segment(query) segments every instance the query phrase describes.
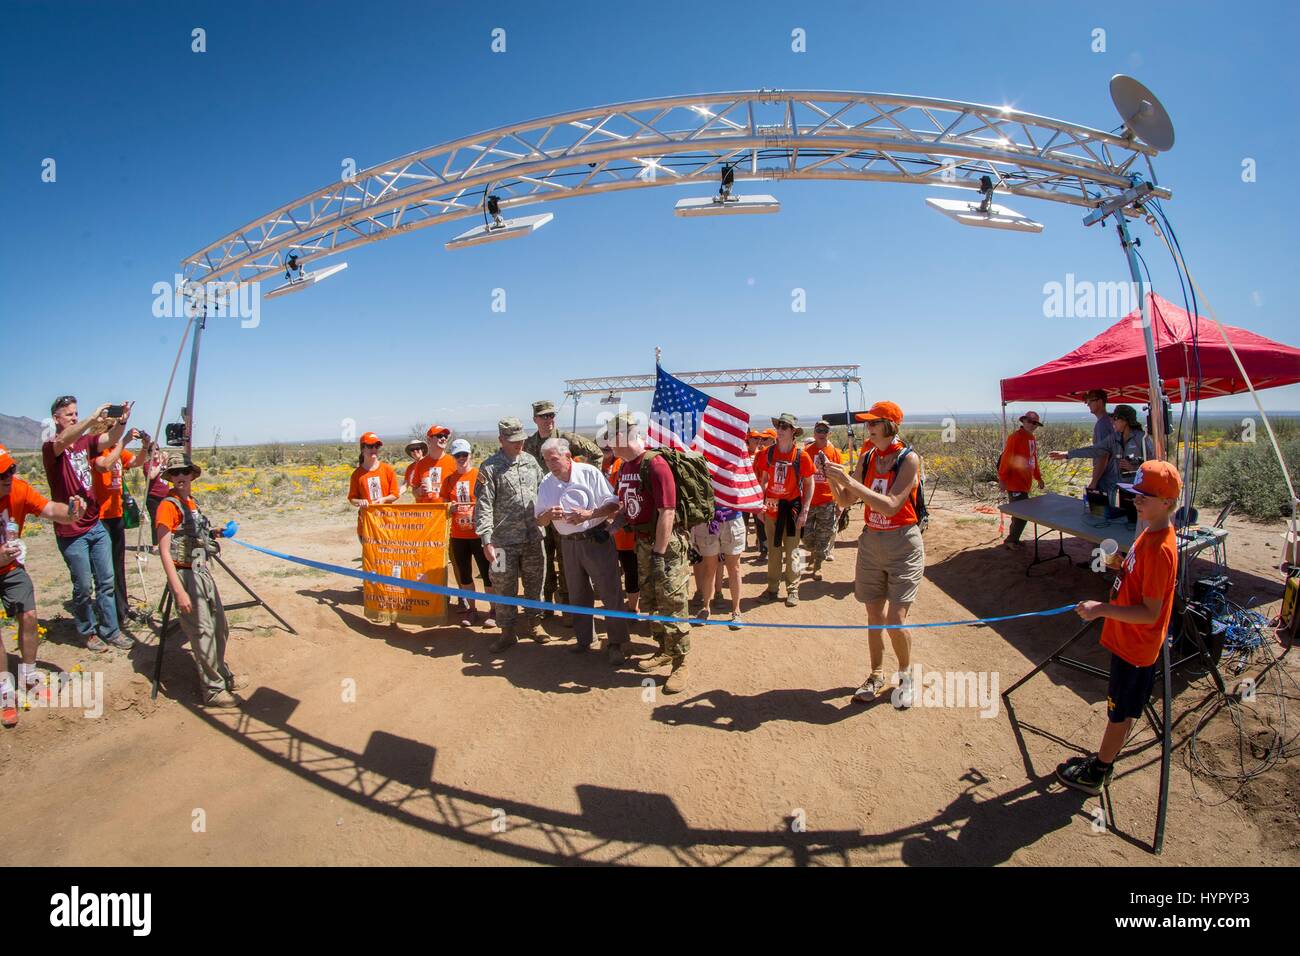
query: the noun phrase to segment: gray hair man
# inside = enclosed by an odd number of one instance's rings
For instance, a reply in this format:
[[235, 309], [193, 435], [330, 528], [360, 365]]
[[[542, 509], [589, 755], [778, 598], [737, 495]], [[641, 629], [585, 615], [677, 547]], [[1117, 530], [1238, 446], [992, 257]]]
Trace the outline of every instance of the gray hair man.
[[[491, 582], [497, 596], [517, 597], [522, 579], [524, 598], [535, 601], [540, 598], [543, 575], [542, 535], [533, 517], [538, 489], [543, 477], [542, 469], [531, 456], [523, 453], [525, 433], [518, 418], [503, 418], [498, 424], [500, 449], [481, 464], [475, 488], [475, 530], [482, 542], [485, 556], [490, 563]], [[517, 623], [519, 608], [512, 604], [497, 604], [496, 618], [503, 632], [490, 649], [497, 654], [518, 642]], [[543, 644], [550, 638], [537, 626], [541, 615], [530, 611], [525, 617], [524, 634]]]
[[[594, 598], [597, 593], [607, 609], [622, 610], [624, 597], [617, 549], [606, 523], [619, 511], [619, 501], [599, 467], [574, 460], [569, 442], [565, 438], [551, 437], [542, 444], [541, 451], [550, 474], [540, 484], [535, 510], [537, 525], [557, 532], [570, 602], [575, 606], [594, 607]], [[610, 663], [620, 664], [625, 660], [629, 634], [628, 621], [622, 618], [607, 619], [608, 633], [607, 652]], [[580, 613], [575, 620], [576, 644], [573, 650], [581, 654], [591, 649], [594, 638], [594, 618]]]
[[[551, 400], [539, 400], [532, 404], [533, 420], [537, 430], [524, 441], [524, 450], [536, 459], [544, 474], [547, 468], [541, 450], [543, 443], [553, 437], [563, 438], [569, 443], [572, 453], [590, 463], [599, 464], [602, 459], [601, 450], [596, 443], [576, 433], [556, 430], [557, 408]], [[545, 569], [544, 592], [547, 601], [554, 600], [562, 604], [569, 603], [562, 554], [557, 533], [552, 526], [545, 529]], [[565, 626], [572, 626], [572, 615], [563, 614], [561, 623]]]

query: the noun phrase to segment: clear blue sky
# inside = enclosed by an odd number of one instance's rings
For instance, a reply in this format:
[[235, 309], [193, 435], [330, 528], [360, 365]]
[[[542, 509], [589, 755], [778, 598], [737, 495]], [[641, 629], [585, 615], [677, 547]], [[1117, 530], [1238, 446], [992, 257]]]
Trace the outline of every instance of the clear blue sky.
[[[179, 337], [179, 322], [152, 317], [152, 284], [170, 279], [182, 257], [277, 206], [338, 178], [344, 156], [364, 167], [465, 134], [574, 108], [661, 95], [764, 87], [898, 92], [1001, 104], [1110, 130], [1117, 122], [1106, 87], [1112, 73], [1131, 72], [1159, 94], [1174, 117], [1179, 141], [1156, 165], [1190, 264], [1222, 320], [1297, 345], [1293, 287], [1300, 198], [1294, 184], [1297, 5], [1189, 3], [1050, 3], [1003, 9], [962, 4], [756, 3], [727, 8], [693, 3], [539, 5], [442, 1], [435, 3], [7, 3], [0, 47], [0, 135], [9, 227], [0, 239], [0, 287], [5, 341], [0, 412], [43, 419], [55, 394], [76, 392], [85, 404], [136, 397], [140, 424], [152, 430]], [[323, 287], [264, 304], [259, 329], [214, 323], [203, 343], [197, 440], [250, 441], [337, 436], [341, 418], [390, 435], [419, 420], [476, 428], [543, 396], [559, 400], [565, 377], [652, 371], [656, 344], [670, 370], [831, 362], [862, 363], [868, 399], [888, 396], [913, 413], [995, 409], [998, 380], [1065, 353], [1109, 323], [1042, 317], [1044, 282], [1128, 278], [1112, 230], [1083, 229], [1077, 208], [1021, 201], [1048, 229], [1038, 237], [959, 228], [924, 208], [925, 188], [862, 184], [765, 184], [785, 205], [779, 216], [687, 222], [670, 214], [682, 191], [650, 189], [553, 205], [556, 221], [530, 239], [460, 253], [442, 251], [458, 223], [376, 243], [345, 256], [351, 268]], [[840, 400], [786, 385], [745, 403], [754, 414], [832, 411]], [[1180, 302], [1168, 256], [1152, 240], [1145, 249], [1158, 292]], [[1300, 409], [1300, 388], [1264, 392], [1267, 408]], [[808, 314], [791, 315], [793, 287], [807, 289]], [[492, 28], [507, 30], [507, 54], [489, 52]], [[192, 54], [190, 30], [206, 29], [208, 52]], [[1107, 30], [1107, 53], [1090, 52], [1092, 28]], [[490, 311], [493, 288], [507, 289], [508, 313]], [[43, 158], [57, 159], [57, 183], [40, 182]], [[1242, 158], [1257, 160], [1258, 182], [1241, 182]], [[807, 53], [791, 52], [792, 28], [807, 30]], [[1242, 397], [1207, 404], [1207, 410], [1249, 406]]]

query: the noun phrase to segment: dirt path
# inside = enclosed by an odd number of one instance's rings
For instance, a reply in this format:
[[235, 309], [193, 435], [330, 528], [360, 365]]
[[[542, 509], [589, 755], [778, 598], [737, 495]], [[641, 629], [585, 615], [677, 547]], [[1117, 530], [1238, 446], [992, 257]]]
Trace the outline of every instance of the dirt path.
[[[848, 698], [868, 668], [862, 633], [699, 627], [693, 632], [692, 687], [675, 698], [644, 688], [638, 673], [567, 653], [568, 633], [551, 626], [564, 642], [520, 645], [498, 660], [486, 654], [491, 635], [449, 627], [420, 631], [365, 623], [356, 584], [228, 546], [227, 557], [300, 632], [289, 637], [256, 610], [236, 611], [230, 661], [253, 680], [243, 712], [216, 717], [197, 710], [189, 649], [168, 646], [164, 692], [155, 704], [147, 697], [153, 647], [97, 658], [78, 648], [61, 602], [70, 588], [47, 529], [30, 547], [46, 636], [40, 659], [60, 668], [102, 669], [107, 701], [101, 719], [65, 711], [30, 711], [16, 730], [0, 733], [0, 771], [23, 786], [0, 825], [10, 864], [137, 864], [778, 863], [1295, 865], [1295, 768], [1276, 770], [1281, 809], [1267, 802], [1248, 810], [1200, 780], [1194, 788], [1180, 756], [1175, 756], [1166, 852], [1159, 858], [1145, 852], [1155, 819], [1158, 747], [1125, 757], [1113, 790], [1121, 835], [1093, 831], [1090, 800], [1047, 783], [1069, 746], [1026, 732], [1024, 755], [1001, 704], [986, 718], [977, 707], [852, 705]], [[997, 523], [949, 501], [926, 535], [929, 568], [912, 619], [929, 622], [1047, 608], [1105, 592], [1097, 575], [1058, 562], [1026, 579], [1026, 557], [997, 549]], [[1078, 619], [1067, 616], [916, 632], [915, 657], [925, 671], [984, 672], [1004, 689], [1069, 634]], [[1104, 725], [1104, 683], [1051, 670], [1016, 693], [1016, 717], [1079, 746], [1093, 747]], [[752, 621], [865, 623], [851, 590], [856, 525], [842, 536], [825, 582], [805, 584], [800, 608], [751, 607], [765, 580], [758, 563], [744, 563], [746, 617]], [[247, 517], [240, 535], [251, 541], [342, 565], [358, 554], [350, 512], [324, 510]], [[1232, 553], [1239, 601], [1253, 587], [1275, 607], [1281, 590], [1266, 570], [1276, 557], [1276, 531], [1234, 522]], [[1203, 700], [1205, 688], [1193, 684], [1175, 702], [1180, 714]], [[153, 597], [161, 581], [156, 560], [149, 564]], [[1133, 746], [1153, 743], [1145, 728]], [[238, 590], [222, 578], [229, 602]]]

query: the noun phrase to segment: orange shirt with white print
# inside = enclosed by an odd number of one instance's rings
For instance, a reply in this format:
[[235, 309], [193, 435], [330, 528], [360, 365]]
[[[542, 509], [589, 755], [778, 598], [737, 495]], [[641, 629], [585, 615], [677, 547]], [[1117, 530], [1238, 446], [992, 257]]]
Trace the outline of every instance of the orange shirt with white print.
[[[895, 441], [882, 452], [869, 445], [859, 460], [858, 470], [862, 484], [880, 494], [890, 494], [895, 476], [891, 469], [877, 469], [879, 460], [901, 451], [905, 446], [901, 441]], [[906, 497], [899, 511], [891, 516], [873, 510], [864, 501], [864, 518], [867, 529], [875, 531], [889, 531], [916, 524], [918, 520], [913, 494]], [[919, 471], [912, 489], [914, 494], [920, 476]]]
[[440, 488], [440, 499], [450, 503], [451, 538], [476, 539], [480, 536], [475, 532], [474, 517], [475, 502], [474, 489], [478, 474], [478, 467], [470, 467], [463, 475], [454, 470], [444, 479]]
[[[49, 502], [45, 498], [23, 479], [15, 476], [12, 480], [12, 487], [8, 494], [0, 498], [0, 543], [7, 541], [7, 529], [10, 520], [16, 524], [18, 531], [18, 537], [21, 537], [25, 517], [40, 514]], [[0, 567], [0, 575], [4, 575], [17, 566], [17, 561], [10, 561]]]
[[834, 496], [828, 481], [821, 467], [818, 456], [823, 454], [825, 462], [843, 464], [843, 457], [839, 449], [828, 443], [824, 449], [817, 449], [815, 442], [806, 447], [805, 451], [812, 460], [814, 467], [814, 492], [810, 507], [815, 507], [826, 504], [832, 501]]
[[815, 470], [810, 456], [799, 447], [792, 447], [790, 451], [782, 454], [775, 445], [757, 455], [755, 466], [756, 475], [763, 488], [765, 500], [765, 513], [774, 521], [778, 514], [779, 501], [801, 498], [803, 481], [811, 477]]
[[449, 454], [444, 453], [436, 459], [426, 456], [415, 463], [408, 473], [407, 483], [414, 493], [416, 502], [428, 503], [446, 500], [443, 494], [444, 481], [457, 470], [455, 459]]
[[1156, 531], [1147, 528], [1140, 534], [1123, 561], [1122, 572], [1114, 584], [1110, 603], [1117, 606], [1143, 605], [1148, 597], [1162, 600], [1160, 616], [1154, 624], [1141, 625], [1122, 622], [1109, 618], [1104, 619], [1100, 644], [1135, 667], [1151, 666], [1159, 657], [1172, 612], [1178, 562], [1176, 535], [1172, 525]]
[[351, 474], [348, 495], [349, 500], [364, 499], [374, 502], [385, 496], [398, 494], [399, 485], [395, 472], [391, 466], [381, 461], [374, 470], [369, 471], [363, 466], [358, 466]]
[[1034, 480], [1041, 480], [1038, 457], [1036, 438], [1018, 428], [1008, 436], [998, 469], [999, 478], [1008, 492], [1029, 492]]
[[[612, 534], [618, 551], [630, 551], [635, 550], [635, 532], [626, 527], [616, 531]], [[615, 457], [610, 465], [606, 470], [606, 476], [612, 487], [617, 487], [618, 475], [622, 468], [623, 462], [621, 458]]]
[[[136, 456], [128, 450], [123, 450], [118, 461], [107, 472], [101, 472], [96, 469], [92, 471], [94, 496], [100, 507], [100, 517], [110, 519], [121, 518], [123, 514], [123, 496], [122, 491], [124, 470], [132, 465]], [[100, 459], [107, 456], [101, 454]]]

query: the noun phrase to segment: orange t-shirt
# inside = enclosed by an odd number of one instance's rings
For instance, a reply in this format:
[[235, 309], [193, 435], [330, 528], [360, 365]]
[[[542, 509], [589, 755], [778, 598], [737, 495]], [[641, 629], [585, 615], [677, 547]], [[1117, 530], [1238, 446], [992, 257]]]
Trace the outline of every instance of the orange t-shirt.
[[389, 495], [397, 495], [399, 487], [395, 472], [391, 466], [381, 460], [375, 470], [369, 472], [362, 466], [358, 466], [351, 475], [348, 494], [349, 499], [366, 499], [372, 502]]
[[801, 449], [793, 446], [789, 452], [783, 453], [774, 446], [758, 454], [755, 463], [755, 472], [764, 490], [766, 515], [774, 520], [778, 513], [778, 501], [791, 500], [801, 497], [801, 479], [806, 479], [813, 475], [815, 470], [810, 456]]
[[1008, 436], [1002, 456], [999, 462], [998, 475], [1008, 492], [1030, 492], [1032, 482], [1041, 478], [1037, 453], [1037, 439], [1018, 428]]
[[[870, 446], [863, 452], [860, 461], [859, 473], [866, 472], [860, 483], [877, 493], [886, 494], [890, 493], [894, 477], [892, 471], [888, 469], [881, 471], [877, 470], [877, 460], [900, 451], [904, 447], [903, 443], [896, 441], [882, 453]], [[913, 496], [909, 496], [895, 515], [889, 516], [873, 510], [864, 501], [864, 518], [868, 529], [879, 531], [893, 530], [916, 524], [918, 520]]]
[[412, 474], [419, 460], [416, 460], [406, 467], [403, 480], [404, 484], [408, 487], [410, 487], [412, 483]]
[[456, 471], [456, 461], [450, 454], [443, 454], [436, 459], [426, 456], [415, 463], [408, 471], [407, 483], [414, 493], [416, 502], [427, 503], [445, 500], [442, 488], [447, 477]]
[[[93, 493], [100, 506], [100, 517], [112, 519], [123, 517], [123, 502], [122, 487], [124, 470], [132, 465], [135, 459], [134, 453], [124, 449], [119, 459], [107, 472], [101, 472], [97, 469], [93, 469]], [[102, 454], [99, 458], [107, 457]]]
[[[622, 529], [615, 531], [613, 535], [617, 551], [628, 551], [635, 550], [635, 532], [626, 526]], [[623, 462], [621, 458], [615, 457], [606, 472], [606, 476], [612, 487], [617, 487], [617, 477], [622, 468]]]
[[478, 535], [475, 530], [474, 518], [475, 500], [474, 489], [478, 474], [478, 467], [471, 467], [462, 475], [454, 470], [444, 478], [439, 490], [440, 499], [450, 503], [451, 537], [465, 539], [477, 539]]
[[[183, 523], [183, 516], [180, 510], [174, 502], [169, 500], [164, 500], [159, 505], [156, 512], [156, 524], [172, 533]], [[195, 501], [192, 497], [185, 500], [188, 507], [192, 509], [198, 508]]]
[[[18, 536], [21, 537], [25, 517], [29, 515], [39, 515], [49, 502], [24, 480], [15, 476], [12, 481], [11, 491], [0, 499], [0, 542], [6, 541], [8, 522], [12, 521], [18, 526]], [[0, 566], [0, 576], [17, 566], [16, 560]]]
[[821, 471], [817, 458], [819, 454], [824, 454], [826, 461], [838, 464], [843, 464], [843, 457], [840, 451], [834, 446], [828, 443], [823, 453], [816, 447], [815, 442], [806, 447], [805, 452], [813, 462], [815, 475], [814, 480], [814, 492], [810, 507], [816, 507], [831, 502], [834, 497], [827, 478]]
[[1159, 657], [1172, 612], [1178, 562], [1176, 536], [1172, 525], [1155, 532], [1148, 528], [1140, 534], [1124, 560], [1121, 573], [1115, 582], [1110, 603], [1117, 606], [1142, 605], [1147, 598], [1159, 598], [1162, 602], [1160, 617], [1155, 623], [1148, 625], [1129, 624], [1108, 618], [1104, 620], [1100, 644], [1134, 666], [1145, 667], [1154, 663]]

